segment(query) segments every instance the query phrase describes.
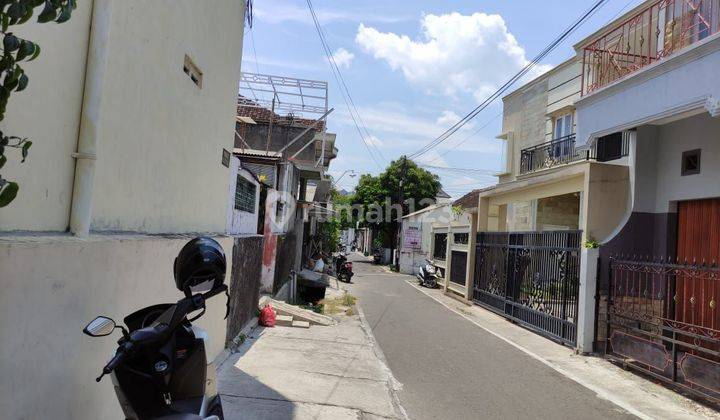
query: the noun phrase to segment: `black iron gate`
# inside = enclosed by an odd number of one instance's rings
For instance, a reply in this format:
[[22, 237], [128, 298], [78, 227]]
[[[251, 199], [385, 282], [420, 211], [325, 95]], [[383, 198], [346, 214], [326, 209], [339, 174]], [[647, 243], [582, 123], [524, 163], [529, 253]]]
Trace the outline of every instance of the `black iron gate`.
[[698, 264], [665, 260], [651, 260], [635, 258], [611, 258], [610, 263], [610, 278], [607, 303], [606, 357], [624, 364], [629, 367], [709, 399], [716, 404], [720, 404], [720, 313], [717, 307], [720, 300], [720, 268], [715, 264]]
[[575, 345], [578, 304], [581, 231], [554, 231], [550, 232], [478, 232], [476, 251], [476, 266], [473, 289], [473, 299], [478, 304], [517, 322], [546, 336], [571, 345]]

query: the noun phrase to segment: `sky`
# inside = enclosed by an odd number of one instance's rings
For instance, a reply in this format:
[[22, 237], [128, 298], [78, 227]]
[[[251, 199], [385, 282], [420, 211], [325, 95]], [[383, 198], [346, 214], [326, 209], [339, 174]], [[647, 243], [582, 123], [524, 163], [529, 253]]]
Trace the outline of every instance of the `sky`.
[[[336, 109], [328, 118], [328, 131], [337, 133], [338, 156], [331, 164], [329, 173], [336, 178], [350, 169], [359, 176], [344, 175], [337, 183], [338, 187], [351, 191], [362, 173], [378, 174], [392, 160], [417, 151], [473, 109], [535, 56], [593, 4], [595, 0], [453, 0], [380, 1], [376, 0], [313, 0], [313, 5], [330, 47], [368, 133], [366, 140], [375, 146], [371, 155], [357, 131], [324, 52], [305, 0], [254, 0], [253, 26], [245, 28], [242, 71], [327, 81], [329, 85], [329, 106]], [[454, 198], [471, 190], [496, 183], [497, 178], [489, 174], [499, 170], [502, 162], [501, 142], [494, 138], [501, 133], [502, 102], [498, 100], [482, 112], [468, 125], [438, 147], [416, 159], [417, 163], [430, 166], [473, 169], [473, 172], [427, 168], [439, 175], [444, 189]], [[637, 4], [641, 0], [610, 0], [600, 10], [533, 70], [533, 77], [572, 57], [574, 44]], [[508, 93], [522, 85], [517, 83]]]

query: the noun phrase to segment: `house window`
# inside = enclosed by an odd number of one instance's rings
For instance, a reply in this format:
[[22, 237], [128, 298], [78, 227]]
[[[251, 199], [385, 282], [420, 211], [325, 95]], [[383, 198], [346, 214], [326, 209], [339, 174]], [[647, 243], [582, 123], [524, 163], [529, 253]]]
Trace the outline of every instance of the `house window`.
[[453, 233], [454, 239], [454, 243], [457, 244], [462, 244], [460, 245], [468, 244], [469, 238], [469, 233], [455, 233], [454, 235]]
[[439, 260], [446, 260], [447, 244], [447, 233], [436, 233], [434, 236], [434, 241], [433, 258]]
[[686, 151], [682, 153], [682, 157], [681, 174], [682, 176], [698, 174], [700, 173], [701, 155], [701, 149], [694, 149], [696, 150]]
[[569, 136], [573, 134], [573, 113], [569, 113], [556, 117], [554, 120], [554, 132], [553, 130], [554, 139], [560, 139]]
[[235, 195], [235, 201], [234, 208], [237, 210], [253, 213], [255, 212], [255, 207], [256, 185], [238, 174], [237, 179]]
[[617, 132], [606, 136], [600, 137], [597, 142], [596, 149], [596, 159], [600, 162], [605, 162], [615, 160], [627, 155], [626, 149], [627, 143], [624, 139], [624, 132]]

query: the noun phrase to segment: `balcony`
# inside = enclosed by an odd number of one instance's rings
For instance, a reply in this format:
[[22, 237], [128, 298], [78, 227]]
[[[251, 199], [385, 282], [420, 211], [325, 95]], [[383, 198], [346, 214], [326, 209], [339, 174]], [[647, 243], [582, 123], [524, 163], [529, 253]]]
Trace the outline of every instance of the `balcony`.
[[582, 48], [582, 95], [588, 95], [647, 66], [659, 61], [672, 54], [699, 42], [718, 32], [720, 19], [720, 8], [717, 0], [661, 0], [650, 4], [636, 13], [631, 17]]
[[578, 161], [588, 161], [607, 162], [623, 158], [629, 154], [629, 132], [619, 132], [614, 134], [599, 138], [593, 147], [578, 150], [575, 146], [575, 134], [556, 139], [552, 141], [521, 150], [520, 169], [520, 175], [526, 174]]
[[577, 151], [575, 148], [575, 136], [574, 134], [521, 150], [520, 169], [520, 175], [525, 174], [581, 160], [586, 160], [590, 158], [590, 151]]

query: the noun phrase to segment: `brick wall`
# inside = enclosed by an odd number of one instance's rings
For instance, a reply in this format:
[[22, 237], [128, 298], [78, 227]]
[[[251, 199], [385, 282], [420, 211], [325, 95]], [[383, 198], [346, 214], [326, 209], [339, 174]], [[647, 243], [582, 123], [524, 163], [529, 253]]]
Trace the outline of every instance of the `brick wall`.
[[537, 230], [578, 229], [579, 225], [579, 216], [580, 206], [579, 195], [573, 193], [563, 195], [544, 198], [538, 200], [537, 209]]

